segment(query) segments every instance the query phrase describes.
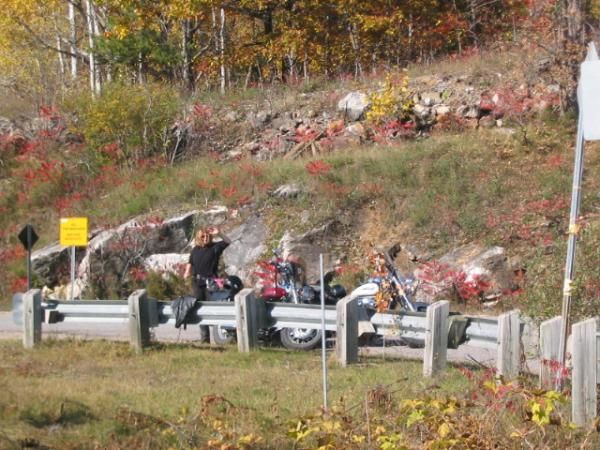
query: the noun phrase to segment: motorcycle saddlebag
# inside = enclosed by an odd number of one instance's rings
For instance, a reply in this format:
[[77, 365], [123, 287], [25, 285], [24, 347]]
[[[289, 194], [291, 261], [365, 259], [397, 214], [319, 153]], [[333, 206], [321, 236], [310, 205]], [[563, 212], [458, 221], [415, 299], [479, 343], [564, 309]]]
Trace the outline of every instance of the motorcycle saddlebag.
[[345, 288], [341, 285], [337, 284], [330, 287], [330, 291], [331, 295], [338, 299], [340, 299], [346, 296], [347, 294]]

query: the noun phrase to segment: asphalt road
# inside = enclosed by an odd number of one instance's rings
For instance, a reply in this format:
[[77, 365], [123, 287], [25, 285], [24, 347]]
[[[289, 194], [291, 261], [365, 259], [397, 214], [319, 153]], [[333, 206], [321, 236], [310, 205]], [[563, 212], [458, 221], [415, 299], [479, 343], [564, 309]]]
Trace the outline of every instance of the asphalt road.
[[[42, 336], [49, 336], [56, 339], [65, 338], [96, 339], [119, 340], [125, 341], [129, 340], [129, 334], [127, 321], [106, 324], [88, 323], [68, 323], [42, 324]], [[404, 345], [399, 345], [397, 341], [384, 341], [379, 338], [378, 342], [360, 348], [361, 355], [386, 359], [398, 359], [423, 360], [423, 349], [417, 348], [410, 348]], [[468, 345], [462, 345], [457, 349], [448, 349], [447, 360], [451, 363], [490, 367], [496, 367], [496, 349], [481, 348]], [[165, 325], [153, 329], [154, 339], [160, 342], [198, 342], [200, 338], [199, 327], [192, 325], [185, 330]], [[14, 324], [11, 312], [0, 312], [0, 339], [22, 339], [22, 326]], [[539, 370], [539, 362], [535, 360], [527, 360], [522, 370], [536, 375]]]

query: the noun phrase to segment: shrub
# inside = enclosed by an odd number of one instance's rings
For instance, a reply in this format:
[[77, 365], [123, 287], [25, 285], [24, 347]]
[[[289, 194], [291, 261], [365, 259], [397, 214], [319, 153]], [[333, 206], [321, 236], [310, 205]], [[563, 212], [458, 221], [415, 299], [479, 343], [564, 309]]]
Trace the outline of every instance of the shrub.
[[80, 121], [78, 125], [79, 130], [84, 136], [94, 154], [95, 158], [101, 165], [110, 161], [133, 167], [147, 158], [163, 154], [169, 143], [169, 129], [174, 123], [180, 107], [179, 97], [173, 89], [159, 84], [129, 85], [115, 83], [106, 85], [101, 96], [92, 101], [84, 94], [66, 107], [71, 108]]

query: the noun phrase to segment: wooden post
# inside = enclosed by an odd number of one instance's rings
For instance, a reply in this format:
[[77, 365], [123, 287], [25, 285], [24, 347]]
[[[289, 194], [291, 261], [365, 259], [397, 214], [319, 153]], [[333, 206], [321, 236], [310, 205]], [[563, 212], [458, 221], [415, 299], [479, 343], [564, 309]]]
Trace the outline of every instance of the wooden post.
[[445, 369], [447, 360], [448, 332], [448, 325], [449, 305], [449, 301], [438, 301], [427, 308], [426, 316], [425, 345], [423, 367], [423, 375], [427, 377], [432, 377]]
[[553, 389], [556, 379], [556, 370], [553, 370], [553, 365], [559, 364], [559, 350], [562, 319], [561, 315], [543, 322], [540, 326], [540, 375], [539, 384], [540, 388], [548, 390]]
[[336, 303], [337, 320], [336, 343], [336, 355], [338, 363], [344, 367], [350, 364], [358, 362], [358, 301], [356, 298], [346, 297]]
[[497, 364], [498, 374], [506, 379], [510, 379], [514, 378], [518, 375], [520, 366], [520, 323], [518, 310], [514, 310], [498, 316], [498, 343]]
[[596, 417], [597, 405], [597, 362], [595, 356], [597, 354], [596, 319], [592, 318], [572, 325], [572, 421], [579, 426], [584, 426]]
[[131, 346], [135, 349], [136, 353], [141, 354], [145, 348], [150, 344], [150, 314], [151, 308], [145, 290], [141, 289], [133, 292], [128, 299], [129, 322], [130, 342]]
[[33, 348], [41, 342], [42, 338], [42, 319], [41, 296], [41, 291], [38, 289], [32, 289], [23, 295], [23, 342], [24, 348], [28, 349]]
[[258, 331], [265, 321], [266, 310], [266, 306], [262, 300], [257, 299], [252, 289], [246, 288], [239, 292], [235, 297], [235, 306], [238, 352], [249, 352], [258, 346]]

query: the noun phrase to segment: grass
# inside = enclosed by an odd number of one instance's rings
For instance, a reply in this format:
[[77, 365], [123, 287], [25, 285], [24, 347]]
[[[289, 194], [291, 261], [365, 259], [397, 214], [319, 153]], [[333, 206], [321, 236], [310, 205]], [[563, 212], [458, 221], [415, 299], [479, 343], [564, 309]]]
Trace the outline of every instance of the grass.
[[344, 368], [338, 367], [330, 353], [328, 360], [328, 411], [322, 410], [322, 384], [320, 352], [290, 352], [265, 347], [250, 354], [237, 353], [237, 349], [175, 344], [156, 344], [141, 356], [135, 355], [126, 343], [101, 341], [47, 340], [33, 350], [24, 350], [18, 341], [0, 341], [0, 423], [0, 448], [105, 449], [283, 449], [298, 448], [401, 449], [445, 448], [516, 449], [526, 445], [535, 448], [598, 448], [598, 435], [593, 428], [576, 430], [569, 426], [564, 398], [555, 392], [540, 391], [526, 378], [509, 383], [494, 379], [492, 372], [451, 367], [435, 378], [423, 378], [421, 363], [363, 357], [359, 364]]
[[[322, 382], [320, 352], [291, 353], [273, 349], [263, 349], [250, 355], [239, 354], [235, 349], [215, 350], [209, 348], [179, 345], [158, 345], [140, 357], [133, 355], [127, 344], [103, 341], [49, 340], [33, 351], [25, 351], [19, 342], [0, 341], [0, 383], [4, 387], [0, 396], [0, 421], [4, 424], [0, 436], [0, 446], [30, 438], [53, 448], [118, 448], [139, 432], [119, 420], [119, 413], [125, 410], [175, 423], [201, 411], [203, 397], [224, 396], [240, 414], [236, 418], [236, 426], [240, 432], [254, 432], [272, 438], [285, 436], [289, 425], [299, 418], [318, 413], [322, 402]], [[368, 392], [378, 386], [383, 386], [400, 398], [412, 397], [422, 390], [438, 390], [456, 392], [464, 388], [466, 380], [454, 369], [435, 381], [422, 379], [420, 363], [366, 359], [359, 365], [344, 369], [329, 360], [329, 398], [332, 404], [346, 403], [348, 407], [361, 409]]]

